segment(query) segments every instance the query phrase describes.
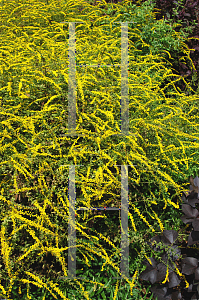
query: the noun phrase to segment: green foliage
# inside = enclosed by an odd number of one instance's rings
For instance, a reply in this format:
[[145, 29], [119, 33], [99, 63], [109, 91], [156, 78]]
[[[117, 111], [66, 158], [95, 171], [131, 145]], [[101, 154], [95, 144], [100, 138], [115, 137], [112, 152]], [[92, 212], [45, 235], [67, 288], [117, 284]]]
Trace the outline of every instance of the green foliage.
[[[82, 275], [88, 278], [80, 282], [61, 282], [56, 278], [64, 274], [60, 257], [46, 249], [51, 247], [67, 247], [68, 185], [68, 167], [60, 168], [66, 164], [84, 165], [76, 168], [77, 201], [76, 206], [99, 207], [107, 206], [118, 207], [120, 202], [121, 178], [115, 165], [137, 164], [136, 168], [129, 169], [129, 192], [130, 220], [129, 224], [130, 254], [130, 278], [144, 267], [140, 263], [150, 250], [144, 248], [144, 240], [163, 229], [180, 228], [178, 204], [180, 193], [191, 174], [196, 176], [198, 161], [198, 142], [191, 144], [192, 139], [198, 138], [197, 96], [187, 96], [176, 89], [174, 84], [168, 85], [167, 95], [160, 86], [165, 78], [183, 80], [172, 73], [170, 64], [166, 60], [166, 55], [170, 55], [169, 51], [183, 50], [183, 36], [176, 37], [171, 27], [163, 21], [156, 22], [152, 13], [153, 7], [146, 3], [139, 7], [129, 3], [113, 5], [108, 3], [108, 10], [90, 6], [85, 2], [72, 5], [64, 1], [54, 1], [54, 7], [44, 1], [32, 2], [20, 8], [18, 2], [8, 3], [1, 7], [1, 24], [0, 66], [1, 132], [2, 138], [0, 146], [1, 180], [1, 244], [3, 249], [8, 249], [0, 256], [0, 264], [7, 266], [1, 271], [2, 280], [1, 285], [8, 290], [9, 279], [16, 275], [16, 282], [24, 285], [24, 290], [28, 281], [17, 281], [25, 278], [33, 282], [33, 278], [26, 271], [33, 273], [45, 282], [57, 283], [64, 296], [62, 296], [48, 283], [41, 294], [50, 300], [55, 294], [63, 299], [82, 299], [83, 295], [86, 299], [120, 299], [128, 295], [129, 299], [143, 298], [140, 283], [135, 279], [136, 288], [131, 291], [129, 283], [120, 281], [117, 297], [115, 293], [117, 280], [109, 280], [110, 276], [119, 276], [114, 264], [119, 266], [119, 252], [103, 239], [96, 243], [95, 237], [100, 238], [99, 233], [110, 239], [118, 251], [120, 240], [119, 213], [95, 215], [91, 212], [85, 213], [84, 218], [77, 212], [77, 261], [84, 269], [77, 268], [77, 276]], [[68, 42], [68, 24], [59, 24], [65, 21], [83, 20], [84, 24], [76, 24], [77, 64], [121, 64], [121, 35], [119, 24], [109, 22], [113, 21], [135, 21], [129, 25], [129, 93], [130, 137], [111, 136], [120, 132], [120, 68], [105, 68], [77, 67], [77, 131], [84, 134], [85, 138], [59, 137], [67, 132], [68, 102], [67, 98], [68, 84]], [[176, 194], [173, 200], [167, 189], [168, 185]], [[101, 246], [111, 260], [105, 264], [104, 253]], [[88, 251], [89, 245], [97, 248], [95, 253]], [[67, 261], [67, 251], [62, 251], [61, 256]], [[88, 232], [90, 241], [81, 234]], [[26, 253], [21, 262], [17, 259]], [[87, 243], [87, 248], [78, 247]], [[80, 224], [85, 227], [82, 233]], [[140, 230], [134, 231], [134, 225]], [[59, 246], [55, 243], [59, 237]], [[83, 286], [88, 293], [87, 298]], [[28, 251], [34, 244], [35, 248]], [[97, 271], [92, 270], [96, 265]], [[2, 30], [8, 22], [6, 29]], [[16, 199], [16, 194], [21, 196]]]

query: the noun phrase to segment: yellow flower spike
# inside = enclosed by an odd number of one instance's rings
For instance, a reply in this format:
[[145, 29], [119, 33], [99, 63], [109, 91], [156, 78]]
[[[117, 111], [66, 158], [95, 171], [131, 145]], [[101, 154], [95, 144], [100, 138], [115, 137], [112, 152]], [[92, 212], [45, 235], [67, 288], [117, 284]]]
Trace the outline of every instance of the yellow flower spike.
[[169, 279], [169, 277], [168, 279], [169, 275], [169, 268], [167, 263], [167, 271], [165, 279], [162, 283], [164, 284], [165, 283], [170, 280]]
[[114, 292], [114, 296], [113, 300], [116, 300], [118, 289], [119, 283], [119, 279], [117, 279], [117, 281], [116, 288]]

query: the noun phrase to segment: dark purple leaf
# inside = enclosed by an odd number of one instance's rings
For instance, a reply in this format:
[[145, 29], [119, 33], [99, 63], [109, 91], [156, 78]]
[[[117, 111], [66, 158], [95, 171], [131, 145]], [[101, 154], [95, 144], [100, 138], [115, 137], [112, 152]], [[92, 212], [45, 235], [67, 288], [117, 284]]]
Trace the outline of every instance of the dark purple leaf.
[[189, 218], [196, 218], [199, 214], [198, 210], [196, 208], [192, 208], [189, 204], [182, 204], [182, 210], [188, 219]]
[[187, 257], [183, 259], [182, 260], [182, 273], [187, 274], [185, 275], [190, 275], [194, 273], [196, 270], [198, 266], [198, 260], [195, 258], [191, 257]]
[[166, 244], [173, 244], [177, 238], [178, 237], [178, 233], [174, 230], [163, 230], [163, 234], [162, 241]]
[[167, 287], [165, 287], [161, 288], [156, 286], [156, 287], [151, 288], [150, 290], [153, 294], [155, 300], [157, 296], [158, 300], [172, 300], [172, 294], [168, 292]]
[[169, 288], [171, 288], [175, 287], [179, 285], [181, 281], [178, 277], [178, 275], [176, 273], [172, 272], [169, 276]]
[[199, 240], [199, 231], [192, 231], [189, 236], [188, 239], [188, 246], [190, 246], [197, 243]]

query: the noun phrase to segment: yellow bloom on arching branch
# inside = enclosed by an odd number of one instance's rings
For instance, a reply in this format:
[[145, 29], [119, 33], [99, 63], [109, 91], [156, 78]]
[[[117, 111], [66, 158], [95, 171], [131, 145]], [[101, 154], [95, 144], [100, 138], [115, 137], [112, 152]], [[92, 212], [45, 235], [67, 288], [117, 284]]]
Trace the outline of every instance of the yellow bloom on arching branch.
[[[0, 47], [0, 72], [1, 76], [0, 99], [0, 189], [1, 213], [2, 224], [0, 233], [1, 241], [1, 260], [4, 265], [4, 276], [10, 282], [7, 289], [0, 284], [1, 291], [8, 299], [15, 281], [27, 285], [27, 299], [31, 298], [29, 287], [30, 283], [49, 292], [54, 298], [67, 299], [67, 293], [62, 292], [57, 280], [58, 274], [68, 276], [67, 254], [73, 261], [77, 258], [71, 254], [75, 248], [79, 260], [91, 269], [94, 259], [102, 260], [100, 273], [111, 267], [115, 275], [122, 276], [119, 263], [115, 261], [115, 256], [120, 260], [122, 256], [117, 234], [113, 240], [109, 237], [112, 229], [108, 228], [107, 232], [101, 233], [98, 224], [115, 225], [106, 215], [108, 208], [120, 209], [118, 216], [122, 220], [121, 202], [129, 199], [129, 230], [133, 230], [134, 238], [137, 242], [135, 248], [140, 257], [129, 255], [130, 260], [141, 263], [142, 256], [151, 262], [143, 246], [143, 241], [148, 232], [155, 234], [156, 223], [164, 231], [164, 222], [160, 207], [163, 202], [163, 212], [169, 209], [179, 209], [179, 199], [175, 202], [169, 193], [171, 185], [175, 190], [178, 198], [184, 187], [176, 183], [176, 178], [185, 177], [186, 173], [197, 157], [193, 152], [198, 148], [198, 134], [197, 95], [187, 96], [175, 86], [181, 79], [188, 90], [192, 90], [183, 77], [173, 74], [165, 57], [172, 58], [167, 46], [157, 54], [162, 38], [162, 31], [167, 33], [163, 40], [171, 45], [174, 33], [164, 21], [154, 22], [154, 15], [148, 6], [132, 7], [130, 0], [108, 6], [106, 11], [114, 11], [108, 22], [100, 3], [94, 6], [82, 0], [74, 2], [68, 1], [50, 1], [37, 2], [30, 0], [28, 4], [23, 1], [8, 1], [1, 6], [1, 24], [8, 24], [0, 34], [1, 39], [7, 47]], [[108, 284], [99, 282], [91, 280], [75, 278], [70, 290], [76, 289], [83, 299], [94, 299], [97, 288], [107, 288]], [[139, 266], [134, 265], [131, 279], [123, 277], [129, 285], [132, 297], [132, 288], [138, 286]], [[189, 54], [179, 32], [173, 45], [183, 52], [194, 67]], [[49, 266], [49, 273], [43, 276], [42, 271], [45, 255], [49, 257], [49, 252], [52, 257], [52, 262]], [[113, 300], [121, 297], [119, 280], [117, 280], [112, 295]], [[128, 180], [121, 175], [121, 166], [126, 166]], [[15, 257], [16, 246], [21, 242], [20, 256]], [[104, 214], [98, 215], [93, 212], [104, 207]], [[163, 283], [169, 280], [168, 267]], [[150, 38], [144, 37], [145, 31], [150, 32]], [[165, 80], [170, 82], [160, 89]], [[196, 140], [194, 145], [187, 140]], [[83, 215], [78, 209], [85, 209]], [[151, 34], [156, 37], [151, 42]], [[129, 24], [128, 15], [133, 22]], [[94, 286], [88, 291], [89, 284]], [[143, 250], [141, 255], [139, 245]]]

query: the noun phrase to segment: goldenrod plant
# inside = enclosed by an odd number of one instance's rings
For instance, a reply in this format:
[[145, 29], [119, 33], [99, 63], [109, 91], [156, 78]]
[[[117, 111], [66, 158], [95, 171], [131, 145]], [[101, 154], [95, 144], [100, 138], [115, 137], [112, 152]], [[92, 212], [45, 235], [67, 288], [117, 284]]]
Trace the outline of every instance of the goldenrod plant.
[[[171, 48], [180, 49], [188, 60], [192, 64], [183, 36], [162, 20], [155, 22], [153, 8], [148, 1], [141, 6], [132, 5], [129, 1], [113, 4], [102, 1], [93, 6], [86, 1], [53, 0], [27, 1], [2, 1], [0, 8], [0, 98], [1, 102], [0, 117], [1, 135], [0, 146], [1, 254], [0, 258], [1, 270], [0, 292], [5, 299], [40, 299], [29, 294], [32, 286], [44, 291], [41, 299], [143, 299], [142, 288], [137, 276], [143, 271], [142, 259], [150, 256], [151, 250], [145, 246], [145, 239], [166, 229], [179, 228], [178, 220], [180, 195], [188, 180], [189, 172], [197, 172], [198, 146], [198, 123], [197, 106], [199, 97], [195, 95], [188, 96], [180, 91], [175, 84], [179, 80], [186, 82], [184, 78], [172, 73], [172, 68], [166, 59]], [[108, 216], [107, 212], [96, 214], [90, 210], [85, 211], [83, 215], [78, 211], [75, 216], [77, 236], [76, 248], [77, 262], [83, 268], [77, 270], [77, 277], [87, 277], [83, 279], [65, 280], [59, 278], [67, 278], [69, 202], [68, 191], [69, 165], [75, 165], [76, 207], [119, 207], [121, 200], [121, 165], [128, 166], [129, 192], [129, 266], [130, 280], [126, 278], [122, 280], [111, 277], [121, 277], [120, 266], [120, 211]], [[129, 135], [121, 135], [121, 27], [121, 22], [128, 22], [128, 55]], [[76, 56], [76, 136], [68, 136], [69, 41], [69, 22], [75, 22]], [[102, 223], [108, 225], [105, 233], [99, 232]], [[163, 88], [159, 88], [166, 78], [171, 81]], [[169, 195], [171, 187], [176, 191], [175, 195]], [[116, 230], [113, 242], [109, 236]], [[22, 291], [25, 287], [27, 291], [26, 295]], [[187, 90], [191, 88], [187, 83]]]

